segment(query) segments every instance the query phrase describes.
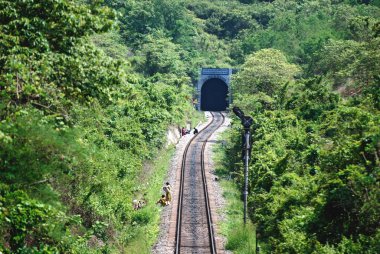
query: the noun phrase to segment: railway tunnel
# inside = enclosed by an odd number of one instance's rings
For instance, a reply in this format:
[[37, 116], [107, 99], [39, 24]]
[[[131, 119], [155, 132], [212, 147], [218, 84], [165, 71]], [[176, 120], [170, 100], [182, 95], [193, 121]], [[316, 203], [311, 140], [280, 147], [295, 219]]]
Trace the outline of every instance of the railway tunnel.
[[229, 102], [228, 93], [228, 86], [225, 82], [220, 79], [216, 78], [211, 78], [204, 83], [201, 89], [201, 110], [206, 111], [225, 111], [228, 106]]
[[231, 75], [232, 75], [234, 70], [230, 68], [202, 68], [198, 82], [197, 90], [198, 94], [197, 99], [198, 99], [197, 108], [198, 110], [207, 111], [224, 111], [228, 108], [231, 103], [230, 86]]

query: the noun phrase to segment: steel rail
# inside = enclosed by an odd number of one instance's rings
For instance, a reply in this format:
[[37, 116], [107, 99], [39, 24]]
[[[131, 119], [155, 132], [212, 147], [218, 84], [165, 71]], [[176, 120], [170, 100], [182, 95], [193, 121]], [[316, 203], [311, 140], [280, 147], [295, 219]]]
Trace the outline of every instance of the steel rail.
[[212, 121], [205, 126], [202, 130], [200, 130], [198, 134], [193, 136], [188, 143], [185, 148], [182, 158], [181, 171], [180, 180], [180, 184], [178, 200], [177, 214], [176, 233], [176, 239], [175, 237], [176, 246], [175, 253], [178, 254], [180, 253], [181, 231], [182, 213], [183, 193], [184, 184], [183, 183], [184, 179], [184, 175], [186, 162], [187, 152], [191, 144], [196, 137], [210, 126], [214, 120], [214, 116], [212, 120]]
[[201, 153], [201, 165], [202, 177], [204, 188], [205, 201], [206, 203], [207, 219], [209, 230], [209, 234], [211, 246], [210, 245], [211, 253], [213, 254], [217, 254], [216, 247], [214, 233], [211, 214], [210, 203], [208, 193], [207, 183], [205, 169], [205, 159], [204, 161], [205, 155], [205, 150], [207, 143], [209, 139], [217, 129], [218, 129], [223, 125], [225, 120], [225, 116], [221, 113], [220, 113], [223, 118], [223, 119], [222, 123], [218, 125], [218, 126], [207, 138], [203, 143]]
[[[183, 200], [184, 176], [186, 163], [187, 153], [190, 146], [194, 140], [199, 134], [205, 130], [213, 123], [215, 119], [214, 114], [210, 112], [212, 116], [211, 122], [206, 125], [203, 129], [199, 131], [198, 135], [193, 136], [188, 143], [185, 148], [182, 158], [179, 194], [178, 200], [177, 215], [176, 232], [175, 243], [176, 241], [175, 253], [178, 254], [180, 253], [181, 239], [182, 212]], [[225, 116], [221, 112], [223, 119], [222, 123], [218, 125], [218, 126], [203, 142], [201, 156], [201, 164], [202, 178], [204, 186], [204, 192], [206, 205], [208, 228], [209, 226], [210, 245], [211, 253], [216, 254], [216, 247], [212, 223], [210, 205], [208, 196], [207, 185], [205, 174], [204, 165], [204, 151], [208, 140], [215, 131], [223, 124], [225, 120]]]

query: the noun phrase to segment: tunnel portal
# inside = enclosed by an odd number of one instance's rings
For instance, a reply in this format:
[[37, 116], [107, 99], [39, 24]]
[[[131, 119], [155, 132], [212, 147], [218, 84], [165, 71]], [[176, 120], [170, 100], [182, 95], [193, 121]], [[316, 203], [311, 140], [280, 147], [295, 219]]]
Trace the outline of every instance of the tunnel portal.
[[228, 106], [228, 100], [229, 102], [228, 93], [228, 86], [225, 82], [220, 79], [216, 78], [212, 78], [212, 79], [207, 80], [203, 85], [201, 89], [201, 110], [206, 111], [225, 111]]
[[237, 71], [230, 68], [201, 68], [200, 78], [199, 78], [197, 86], [196, 105], [197, 110], [209, 111], [225, 111], [229, 106], [232, 102], [230, 88], [231, 76]]

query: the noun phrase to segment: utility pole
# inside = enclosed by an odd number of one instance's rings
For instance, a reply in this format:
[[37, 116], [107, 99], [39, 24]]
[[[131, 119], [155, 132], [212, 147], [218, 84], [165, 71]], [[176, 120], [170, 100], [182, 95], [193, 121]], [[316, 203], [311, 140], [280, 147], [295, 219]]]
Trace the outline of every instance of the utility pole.
[[253, 123], [253, 119], [249, 116], [245, 116], [243, 112], [237, 107], [233, 107], [233, 111], [237, 117], [238, 116], [244, 128], [243, 141], [242, 151], [244, 167], [244, 188], [243, 192], [244, 204], [244, 224], [246, 224], [247, 218], [247, 208], [248, 186], [248, 168], [251, 150], [251, 138], [250, 127], [251, 127]]

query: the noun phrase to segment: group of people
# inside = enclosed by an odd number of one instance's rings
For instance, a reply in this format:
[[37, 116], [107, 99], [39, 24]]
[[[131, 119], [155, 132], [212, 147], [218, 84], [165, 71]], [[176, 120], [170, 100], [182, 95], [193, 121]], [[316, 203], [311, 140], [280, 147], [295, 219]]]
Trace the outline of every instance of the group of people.
[[[190, 134], [190, 130], [187, 130], [184, 126], [181, 130], [181, 136], [185, 136], [186, 134]], [[193, 134], [197, 134], [199, 132], [197, 128], [195, 127], [194, 126]]]
[[170, 204], [172, 200], [172, 188], [169, 182], [165, 182], [167, 183], [162, 188], [165, 194], [162, 195], [160, 199], [156, 202], [156, 204], [160, 204], [161, 206], [165, 206], [170, 205]]
[[[164, 193], [161, 197], [156, 203], [156, 204], [160, 204], [162, 206], [166, 206], [171, 204], [172, 198], [172, 188], [169, 182], [166, 182], [162, 189]], [[144, 200], [140, 200], [134, 199], [132, 202], [134, 211], [135, 210], [139, 210], [140, 209], [146, 205], [146, 201]]]

